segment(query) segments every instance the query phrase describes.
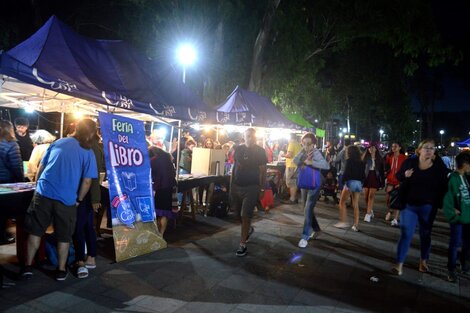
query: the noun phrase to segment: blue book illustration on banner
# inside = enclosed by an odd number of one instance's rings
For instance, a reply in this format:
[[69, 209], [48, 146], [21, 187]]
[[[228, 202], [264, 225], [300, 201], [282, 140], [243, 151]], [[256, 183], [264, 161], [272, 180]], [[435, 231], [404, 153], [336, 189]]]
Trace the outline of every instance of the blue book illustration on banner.
[[111, 202], [113, 223], [115, 225], [125, 225], [128, 227], [134, 227], [134, 223], [139, 222], [151, 222], [155, 221], [155, 214], [151, 176], [150, 162], [145, 137], [145, 131], [143, 122], [117, 115], [109, 114], [100, 112], [99, 115], [103, 139], [104, 150], [109, 184], [109, 190]]
[[154, 212], [152, 209], [152, 201], [151, 197], [138, 197], [136, 198], [137, 206], [138, 210], [141, 216], [142, 222], [150, 222], [154, 221]]

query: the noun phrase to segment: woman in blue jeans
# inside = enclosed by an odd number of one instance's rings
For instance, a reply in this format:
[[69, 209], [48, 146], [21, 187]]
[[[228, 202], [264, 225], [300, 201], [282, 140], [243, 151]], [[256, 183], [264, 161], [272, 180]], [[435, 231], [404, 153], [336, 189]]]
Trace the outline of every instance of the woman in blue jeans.
[[[293, 161], [297, 166], [299, 168], [303, 166], [311, 166], [317, 169], [327, 169], [331, 168], [319, 150], [315, 148], [317, 141], [316, 136], [312, 133], [307, 133], [302, 137], [301, 142], [303, 149], [295, 157]], [[304, 223], [302, 236], [298, 244], [299, 248], [305, 248], [308, 244], [308, 240], [311, 238], [315, 238], [321, 230], [314, 213], [314, 208], [319, 196], [320, 190], [320, 186], [313, 190], [305, 190], [306, 194], [306, 200], [304, 210]]]
[[442, 207], [442, 200], [447, 188], [447, 170], [443, 162], [434, 155], [435, 149], [435, 142], [431, 139], [426, 139], [420, 143], [416, 151], [416, 157], [405, 160], [402, 166], [396, 175], [400, 183], [400, 196], [404, 204], [404, 208], [400, 214], [400, 223], [401, 235], [397, 245], [397, 258], [395, 266], [392, 268], [392, 272], [398, 275], [402, 275], [404, 262], [417, 225], [419, 222], [420, 248], [421, 255], [418, 270], [424, 273], [429, 271], [427, 263], [429, 257], [431, 246], [431, 230], [437, 208]]

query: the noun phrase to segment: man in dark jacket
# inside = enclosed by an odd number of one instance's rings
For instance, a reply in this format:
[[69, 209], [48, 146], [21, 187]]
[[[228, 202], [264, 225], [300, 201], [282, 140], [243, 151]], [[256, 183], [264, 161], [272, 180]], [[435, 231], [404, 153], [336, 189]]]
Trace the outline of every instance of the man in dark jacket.
[[16, 130], [15, 134], [21, 153], [22, 161], [29, 161], [33, 148], [33, 143], [30, 137], [29, 130], [29, 122], [27, 118], [21, 117], [17, 117], [14, 122]]

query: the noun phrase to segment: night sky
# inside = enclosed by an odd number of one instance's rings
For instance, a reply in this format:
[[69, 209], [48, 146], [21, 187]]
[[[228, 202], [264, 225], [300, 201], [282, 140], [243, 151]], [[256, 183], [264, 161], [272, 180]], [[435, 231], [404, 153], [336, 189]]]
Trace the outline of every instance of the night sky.
[[[438, 1], [434, 0], [432, 2], [435, 22], [445, 41], [463, 52], [463, 59], [457, 66], [451, 65], [443, 65], [429, 71], [437, 71], [442, 77], [443, 92], [440, 98], [435, 100], [435, 112], [450, 112], [450, 114], [442, 115], [436, 114], [435, 121], [435, 129], [445, 128], [450, 130], [455, 127], [456, 136], [466, 136], [470, 130], [470, 126], [466, 125], [465, 119], [470, 117], [470, 49], [468, 45], [470, 41], [470, 12], [466, 7], [467, 1], [461, 0]], [[30, 36], [42, 23], [34, 19], [34, 13], [31, 9], [31, 1], [23, 0], [11, 1], [7, 0], [0, 3], [0, 18], [4, 24], [15, 24], [16, 29], [8, 38], [10, 45], [3, 43], [0, 47], [8, 49]], [[60, 1], [53, 0], [36, 1], [43, 4], [41, 15], [44, 21], [53, 13], [65, 18], [64, 22], [69, 23], [67, 17], [73, 19], [76, 13], [73, 5], [65, 5]], [[97, 27], [94, 33], [95, 38], [103, 38], [106, 31]], [[419, 103], [414, 97], [411, 101], [414, 113], [419, 114]], [[113, 11], [109, 11], [109, 16], [103, 16], [103, 20], [113, 20]], [[463, 116], [463, 120], [456, 126], [455, 121]], [[464, 112], [458, 115], [452, 115], [453, 112]], [[91, 29], [91, 26], [86, 26]]]

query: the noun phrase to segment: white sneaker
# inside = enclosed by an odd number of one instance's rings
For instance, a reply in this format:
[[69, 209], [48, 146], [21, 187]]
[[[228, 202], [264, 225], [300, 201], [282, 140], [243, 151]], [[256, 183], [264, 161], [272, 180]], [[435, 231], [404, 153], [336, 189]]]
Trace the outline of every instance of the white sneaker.
[[389, 221], [391, 218], [391, 212], [388, 212], [385, 217], [385, 221]]
[[374, 218], [374, 212], [372, 209], [370, 214], [371, 216], [371, 218]]
[[344, 229], [349, 227], [349, 224], [344, 222], [339, 222], [333, 225], [336, 228]]
[[366, 214], [364, 218], [364, 220], [365, 222], [370, 223], [372, 216], [371, 214]]
[[313, 231], [311, 235], [309, 236], [309, 240], [312, 239], [313, 239], [313, 240], [318, 238], [321, 234], [321, 231]]
[[355, 232], [359, 232], [359, 230], [356, 225], [354, 225], [351, 227], [351, 231], [352, 230]]
[[301, 239], [298, 244], [298, 247], [302, 248], [306, 248], [308, 244], [308, 241], [304, 239]]
[[392, 220], [390, 225], [393, 227], [397, 227], [399, 224], [397, 220], [395, 219]]

